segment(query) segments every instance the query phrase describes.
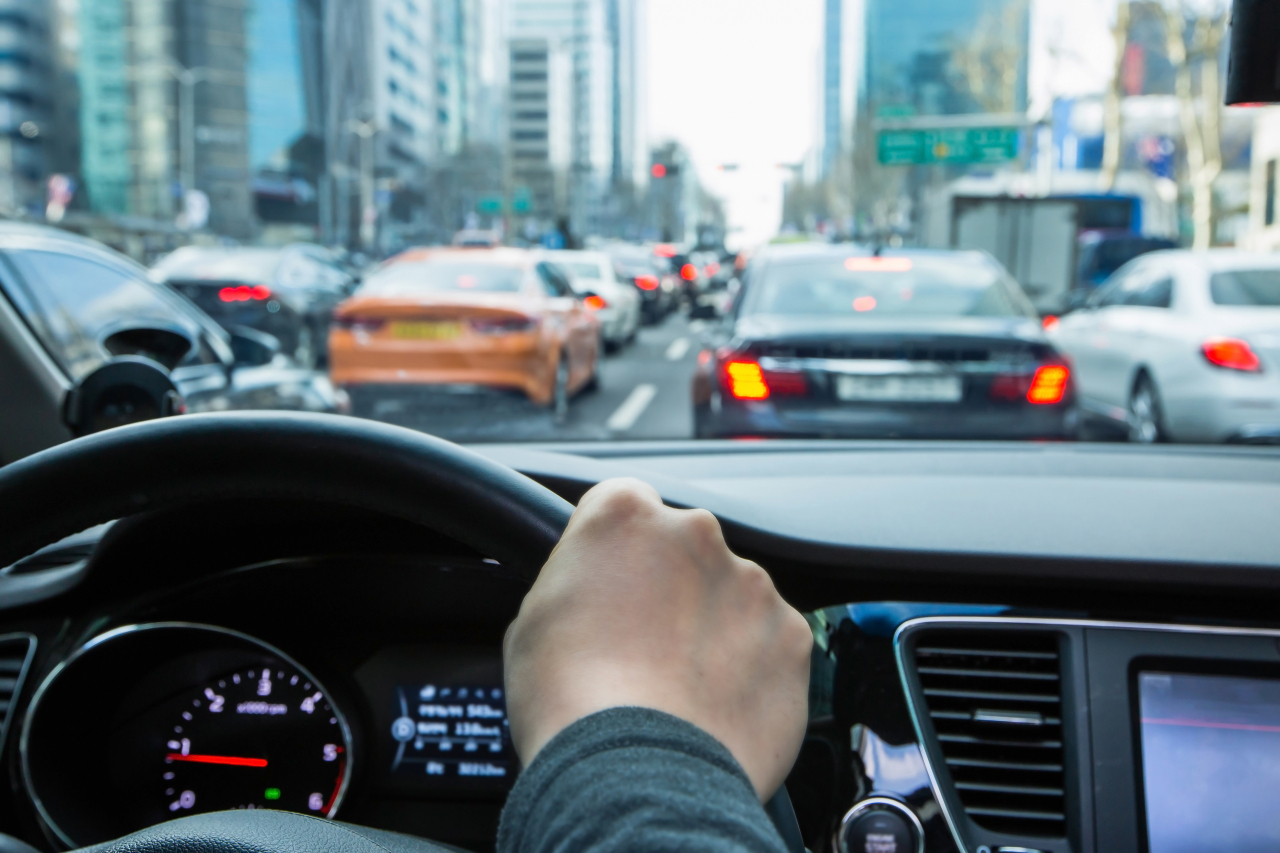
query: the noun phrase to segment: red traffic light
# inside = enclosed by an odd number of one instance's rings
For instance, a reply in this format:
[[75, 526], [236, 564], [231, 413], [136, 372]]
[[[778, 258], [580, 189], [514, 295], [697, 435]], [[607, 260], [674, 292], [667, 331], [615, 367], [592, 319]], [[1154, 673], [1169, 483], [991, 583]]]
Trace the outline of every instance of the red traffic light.
[[658, 179], [664, 178], [667, 174], [667, 169], [665, 165], [661, 163], [655, 163], [651, 169], [651, 174], [653, 178]]

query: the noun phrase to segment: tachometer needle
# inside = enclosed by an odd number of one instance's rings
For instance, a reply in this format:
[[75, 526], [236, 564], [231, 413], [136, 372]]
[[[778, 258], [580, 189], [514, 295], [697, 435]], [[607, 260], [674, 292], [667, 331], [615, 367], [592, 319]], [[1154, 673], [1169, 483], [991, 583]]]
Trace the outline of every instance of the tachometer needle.
[[177, 761], [263, 768], [268, 766], [267, 759], [229, 756], [169, 753], [166, 758], [171, 761]]

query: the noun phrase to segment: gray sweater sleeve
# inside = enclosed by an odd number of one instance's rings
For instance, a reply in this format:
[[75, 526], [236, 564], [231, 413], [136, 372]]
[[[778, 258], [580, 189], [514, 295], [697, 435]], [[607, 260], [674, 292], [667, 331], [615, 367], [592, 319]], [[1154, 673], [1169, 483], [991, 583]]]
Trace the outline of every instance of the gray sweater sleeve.
[[502, 813], [496, 853], [563, 853], [701, 851], [709, 853], [785, 853], [784, 843], [763, 809], [746, 774], [725, 747], [704, 731], [674, 716], [643, 708], [614, 708], [578, 720], [551, 740], [519, 778]]

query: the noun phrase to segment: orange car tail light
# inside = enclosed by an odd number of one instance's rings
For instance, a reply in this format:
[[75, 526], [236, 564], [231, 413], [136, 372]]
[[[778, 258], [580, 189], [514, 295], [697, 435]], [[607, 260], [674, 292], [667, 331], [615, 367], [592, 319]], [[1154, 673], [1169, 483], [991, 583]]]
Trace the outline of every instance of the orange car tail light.
[[385, 319], [355, 316], [334, 317], [333, 323], [335, 327], [352, 331], [359, 331], [368, 333], [375, 332], [382, 328], [386, 323]]
[[660, 286], [660, 282], [657, 276], [653, 275], [640, 275], [635, 278], [635, 284], [640, 290], [651, 291], [656, 290]]
[[607, 301], [603, 297], [593, 294], [586, 297], [583, 301], [586, 308], [593, 310], [599, 310], [608, 307]]
[[1213, 338], [1202, 344], [1201, 351], [1205, 359], [1211, 364], [1218, 367], [1246, 372], [1260, 372], [1262, 366], [1259, 358], [1246, 341], [1233, 338]]
[[686, 263], [681, 267], [680, 274], [683, 279], [687, 281], [692, 281], [696, 280], [698, 276], [698, 272], [695, 266], [691, 263]]
[[473, 331], [482, 334], [507, 334], [525, 332], [532, 330], [537, 326], [537, 319], [526, 316], [511, 316], [505, 317], [478, 319], [472, 319], [468, 321]]

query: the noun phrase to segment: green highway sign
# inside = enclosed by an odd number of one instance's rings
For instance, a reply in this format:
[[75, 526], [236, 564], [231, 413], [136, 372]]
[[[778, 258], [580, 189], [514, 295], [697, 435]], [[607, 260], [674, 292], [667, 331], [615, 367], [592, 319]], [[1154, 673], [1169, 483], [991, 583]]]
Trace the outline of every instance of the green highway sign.
[[878, 161], [884, 165], [908, 165], [938, 163], [993, 163], [1015, 159], [1017, 155], [1019, 130], [1013, 127], [988, 127], [982, 128], [928, 129], [904, 129], [882, 130], [878, 132]]
[[531, 193], [528, 187], [517, 187], [514, 192], [513, 205], [513, 211], [517, 213], [528, 213], [532, 208], [532, 200]]
[[486, 195], [479, 198], [476, 205], [477, 213], [488, 214], [499, 214], [503, 211], [504, 205], [502, 195]]

